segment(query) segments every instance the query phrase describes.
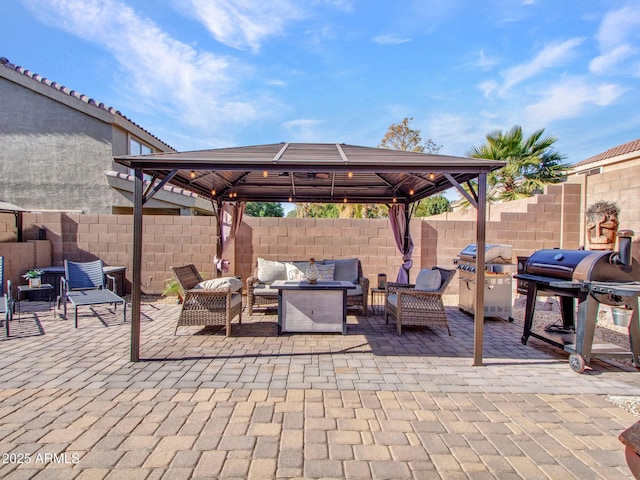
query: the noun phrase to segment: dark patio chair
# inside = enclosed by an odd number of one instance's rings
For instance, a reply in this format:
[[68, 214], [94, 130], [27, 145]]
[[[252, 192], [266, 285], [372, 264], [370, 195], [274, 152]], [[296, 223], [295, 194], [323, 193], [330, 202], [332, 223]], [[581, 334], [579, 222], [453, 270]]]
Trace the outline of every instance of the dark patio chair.
[[[116, 289], [115, 278], [104, 274], [102, 260], [81, 263], [64, 260], [65, 276], [61, 278], [60, 300], [63, 304], [65, 319], [67, 315], [67, 301], [71, 302], [74, 307], [76, 329], [78, 325], [77, 310], [79, 306], [88, 306], [106, 304], [113, 304], [115, 313], [118, 304], [123, 304], [123, 321], [126, 321], [126, 301], [115, 293]], [[110, 290], [105, 283], [105, 278], [112, 283]]]

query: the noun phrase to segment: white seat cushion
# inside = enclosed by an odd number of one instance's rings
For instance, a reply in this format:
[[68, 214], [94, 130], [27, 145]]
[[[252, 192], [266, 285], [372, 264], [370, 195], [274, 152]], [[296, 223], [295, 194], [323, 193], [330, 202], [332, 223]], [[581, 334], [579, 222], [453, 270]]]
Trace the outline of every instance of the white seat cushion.
[[193, 289], [202, 289], [219, 291], [224, 290], [230, 289], [232, 291], [236, 291], [242, 287], [242, 281], [234, 277], [225, 277], [219, 278], [206, 280], [196, 285]]

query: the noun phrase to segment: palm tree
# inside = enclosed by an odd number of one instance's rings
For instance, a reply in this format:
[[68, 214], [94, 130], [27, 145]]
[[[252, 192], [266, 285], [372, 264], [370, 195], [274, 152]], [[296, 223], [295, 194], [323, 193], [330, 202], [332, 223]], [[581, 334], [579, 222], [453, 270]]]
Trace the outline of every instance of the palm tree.
[[491, 133], [486, 136], [487, 143], [478, 147], [472, 147], [467, 154], [471, 157], [507, 161], [505, 167], [489, 174], [488, 181], [492, 194], [491, 201], [501, 200], [506, 201], [529, 196], [540, 193], [545, 185], [562, 182], [566, 177], [565, 171], [568, 166], [561, 161], [566, 157], [553, 149], [553, 145], [557, 140], [556, 136], [544, 136], [544, 129], [537, 130], [528, 137], [524, 138], [522, 127], [517, 125], [505, 133], [499, 130]]

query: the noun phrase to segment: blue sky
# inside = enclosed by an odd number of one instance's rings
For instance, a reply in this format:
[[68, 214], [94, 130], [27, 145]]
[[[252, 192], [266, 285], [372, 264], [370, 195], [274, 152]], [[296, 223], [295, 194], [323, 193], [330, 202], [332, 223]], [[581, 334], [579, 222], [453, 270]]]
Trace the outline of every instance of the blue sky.
[[557, 148], [572, 163], [640, 137], [640, 9], [637, 2], [585, 0], [407, 0], [401, 1], [339, 0], [0, 0], [0, 56], [113, 107], [180, 151], [290, 141], [340, 142], [377, 147], [389, 125], [413, 116], [413, 126], [442, 146], [441, 154], [465, 155], [471, 146], [483, 144], [486, 133], [520, 124], [527, 134], [541, 128], [558, 137]]

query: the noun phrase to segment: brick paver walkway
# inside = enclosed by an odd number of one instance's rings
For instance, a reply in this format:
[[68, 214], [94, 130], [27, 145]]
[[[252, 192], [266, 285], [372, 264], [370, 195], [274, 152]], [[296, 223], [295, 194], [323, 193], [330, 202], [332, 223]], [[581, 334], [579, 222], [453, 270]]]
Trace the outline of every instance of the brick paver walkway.
[[78, 479], [326, 479], [606, 479], [631, 478], [617, 434], [639, 419], [607, 401], [606, 395], [640, 396], [640, 373], [598, 361], [582, 376], [570, 371], [565, 353], [532, 338], [526, 347], [520, 344], [521, 326], [488, 319], [485, 325], [485, 366], [472, 368], [473, 320], [453, 308], [449, 310], [452, 338], [442, 329], [407, 329], [401, 337], [378, 316], [349, 316], [348, 335], [276, 335], [275, 314], [244, 315], [243, 326], [234, 325], [234, 338], [190, 326], [173, 335], [179, 306], [157, 304], [143, 305], [141, 363], [129, 363], [130, 324], [123, 325], [106, 307], [79, 313], [79, 328], [51, 313], [47, 304], [24, 303], [22, 322], [13, 321], [13, 337], [0, 336], [0, 479]]

